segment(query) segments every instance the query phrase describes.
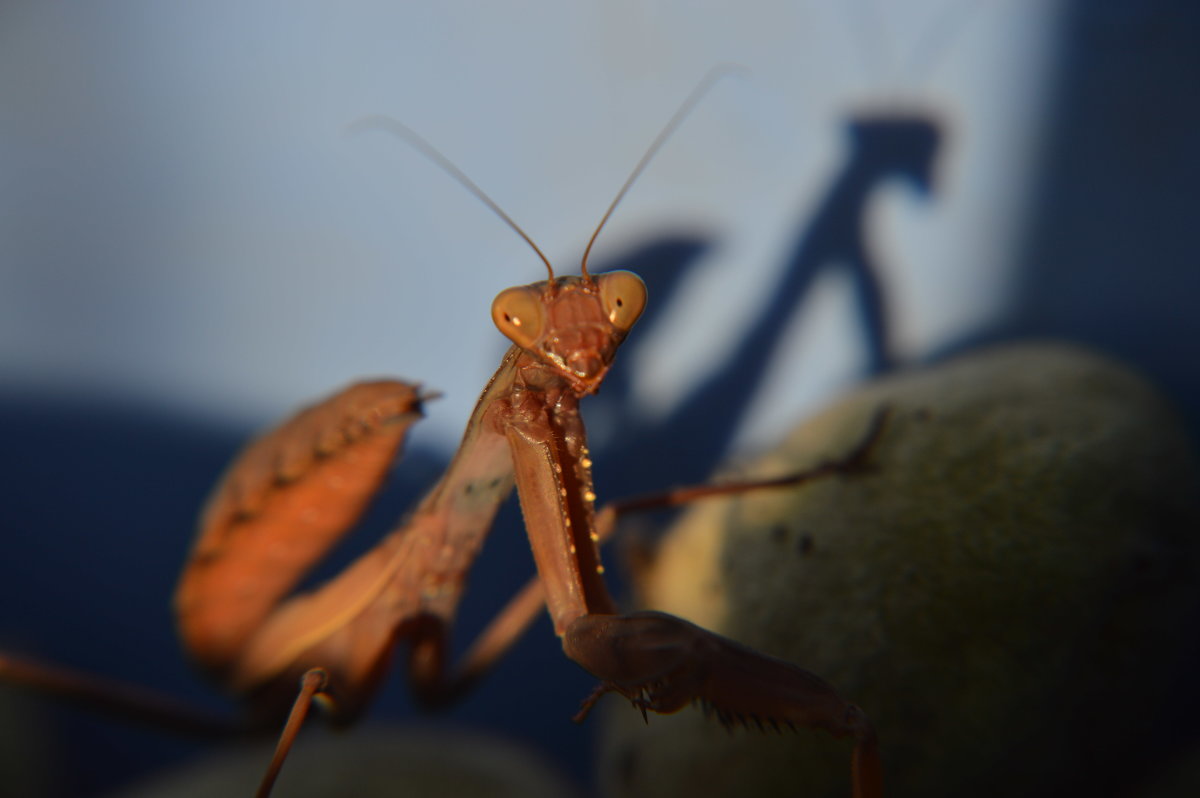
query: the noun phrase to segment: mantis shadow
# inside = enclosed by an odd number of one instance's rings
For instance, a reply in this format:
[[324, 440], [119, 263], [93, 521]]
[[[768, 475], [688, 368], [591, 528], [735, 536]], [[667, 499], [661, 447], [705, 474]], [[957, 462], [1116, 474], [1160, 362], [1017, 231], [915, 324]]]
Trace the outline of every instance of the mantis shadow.
[[891, 315], [881, 275], [887, 269], [867, 234], [866, 213], [873, 194], [886, 182], [897, 179], [925, 197], [932, 196], [934, 161], [944, 135], [942, 122], [927, 115], [874, 114], [856, 116], [846, 122], [847, 157], [831, 180], [810, 220], [797, 222], [798, 233], [790, 256], [770, 298], [730, 355], [665, 417], [649, 420], [633, 401], [627, 367], [682, 281], [705, 250], [699, 241], [690, 246], [656, 241], [619, 260], [620, 268], [633, 268], [647, 281], [651, 307], [628, 342], [600, 394], [589, 403], [607, 416], [621, 419], [621, 433], [600, 451], [598, 481], [603, 480], [602, 496], [613, 497], [665, 487], [663, 475], [674, 485], [703, 482], [729, 453], [730, 445], [780, 350], [782, 336], [823, 270], [844, 269], [851, 277], [868, 351], [868, 374], [880, 374], [896, 364], [889, 329]]

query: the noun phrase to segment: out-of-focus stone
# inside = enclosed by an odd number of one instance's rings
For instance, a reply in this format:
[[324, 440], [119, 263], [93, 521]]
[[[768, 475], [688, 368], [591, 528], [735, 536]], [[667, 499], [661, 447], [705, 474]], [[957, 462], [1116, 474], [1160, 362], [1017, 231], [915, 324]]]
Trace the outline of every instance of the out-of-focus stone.
[[50, 792], [52, 781], [51, 742], [48, 735], [43, 714], [36, 698], [6, 684], [0, 684], [0, 795], [42, 795]]
[[1161, 772], [1152, 775], [1146, 780], [1147, 784], [1137, 792], [1137, 798], [1194, 798], [1200, 794], [1200, 744], [1193, 743], [1192, 747], [1174, 760], [1167, 763]]
[[[360, 728], [342, 733], [314, 728], [297, 745], [284, 766], [271, 797], [276, 798], [330, 798], [346, 796], [361, 798], [448, 796], [467, 798], [571, 798], [581, 793], [531, 749], [502, 738], [481, 734], [415, 726], [404, 729]], [[275, 746], [265, 741], [212, 756], [159, 776], [114, 798], [219, 798], [253, 795]]]
[[[1184, 659], [1196, 650], [1198, 474], [1185, 430], [1162, 398], [1141, 379], [1110, 361], [1074, 347], [1047, 344], [1008, 347], [965, 356], [932, 368], [891, 377], [863, 388], [801, 426], [746, 474], [789, 474], [853, 449], [881, 405], [892, 409], [867, 473], [830, 478], [796, 489], [766, 491], [698, 504], [672, 529], [639, 580], [640, 604], [683, 617], [817, 672], [866, 710], [880, 733], [888, 796], [1115, 795], [1150, 771], [1172, 738], [1171, 701], [1193, 680], [1181, 675]], [[642, 722], [640, 714], [613, 701], [607, 714], [605, 793], [610, 796], [847, 796], [850, 744], [812, 731], [786, 736], [726, 730], [694, 710]]]

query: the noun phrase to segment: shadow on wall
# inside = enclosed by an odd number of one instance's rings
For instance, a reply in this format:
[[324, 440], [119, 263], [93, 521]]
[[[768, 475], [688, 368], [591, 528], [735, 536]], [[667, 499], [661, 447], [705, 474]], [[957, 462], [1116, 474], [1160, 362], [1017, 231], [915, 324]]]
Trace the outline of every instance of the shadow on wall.
[[[830, 182], [811, 219], [798, 221], [799, 233], [770, 300], [727, 358], [666, 417], [650, 423], [644, 420], [630, 397], [630, 385], [622, 364], [631, 363], [655, 317], [639, 322], [639, 334], [630, 338], [614, 371], [588, 411], [621, 419], [622, 433], [603, 454], [603, 471], [596, 476], [605, 496], [619, 496], [666, 487], [662, 474], [675, 486], [705, 481], [725, 456], [779, 349], [780, 341], [816, 280], [825, 269], [845, 269], [853, 281], [856, 302], [866, 334], [869, 372], [877, 375], [894, 365], [888, 334], [888, 307], [879, 276], [888, 264], [871, 248], [866, 223], [867, 205], [873, 194], [887, 182], [899, 179], [923, 194], [930, 194], [934, 160], [943, 135], [939, 121], [923, 116], [880, 115], [860, 116], [846, 121], [846, 160]], [[700, 250], [664, 260], [647, 256], [657, 248], [650, 247], [630, 259], [647, 281], [651, 305], [657, 313], [668, 306], [672, 290]]]
[[1010, 313], [995, 329], [980, 332], [983, 339], [1055, 335], [1088, 344], [1134, 364], [1167, 390], [1184, 412], [1193, 431], [1200, 432], [1200, 366], [1196, 343], [1200, 338], [1200, 239], [1197, 235], [1197, 188], [1200, 184], [1200, 103], [1196, 100], [1195, 81], [1200, 72], [1200, 6], [1181, 0], [1146, 3], [1131, 1], [1099, 4], [1074, 0], [1062, 17], [1044, 120], [1043, 147], [1027, 209], [1026, 235], [1014, 265], [1019, 278]]

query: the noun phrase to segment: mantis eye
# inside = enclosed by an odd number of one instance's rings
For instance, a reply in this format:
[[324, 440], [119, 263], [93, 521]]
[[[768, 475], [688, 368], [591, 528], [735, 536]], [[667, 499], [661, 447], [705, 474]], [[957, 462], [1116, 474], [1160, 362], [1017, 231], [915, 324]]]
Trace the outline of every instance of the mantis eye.
[[646, 301], [646, 286], [639, 276], [629, 271], [615, 271], [599, 275], [595, 278], [600, 290], [601, 301], [611, 323], [620, 330], [627, 331], [631, 328], [643, 312]]
[[540, 335], [544, 326], [543, 305], [540, 292], [526, 287], [514, 287], [502, 291], [494, 300], [492, 306], [493, 321], [501, 332], [514, 343], [525, 348], [531, 348]]

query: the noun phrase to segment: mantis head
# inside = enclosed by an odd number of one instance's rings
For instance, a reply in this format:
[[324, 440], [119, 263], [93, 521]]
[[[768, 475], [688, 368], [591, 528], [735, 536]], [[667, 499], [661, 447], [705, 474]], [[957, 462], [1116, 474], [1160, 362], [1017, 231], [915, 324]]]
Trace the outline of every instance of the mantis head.
[[620, 344], [642, 313], [646, 302], [646, 288], [640, 277], [629, 271], [613, 271], [592, 276], [560, 278], [507, 289], [496, 296], [492, 306], [492, 317], [500, 331], [514, 343], [565, 378], [582, 394], [594, 393], [606, 373]]

